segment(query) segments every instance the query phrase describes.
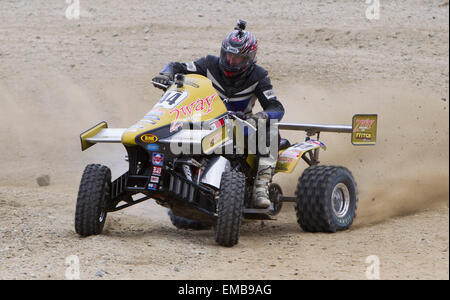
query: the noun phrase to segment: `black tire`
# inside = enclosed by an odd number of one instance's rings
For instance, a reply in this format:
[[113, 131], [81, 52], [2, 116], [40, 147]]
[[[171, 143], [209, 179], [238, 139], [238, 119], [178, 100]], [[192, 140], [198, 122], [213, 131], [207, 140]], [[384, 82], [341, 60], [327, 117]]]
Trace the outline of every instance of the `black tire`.
[[174, 213], [169, 208], [168, 214], [172, 223], [176, 228], [180, 229], [189, 230], [187, 229], [198, 230], [206, 230], [211, 229], [212, 225], [204, 222], [201, 222], [189, 219], [174, 215]]
[[356, 184], [350, 171], [344, 167], [334, 166], [314, 166], [306, 169], [299, 179], [296, 191], [296, 204], [295, 208], [298, 222], [302, 229], [307, 232], [334, 232], [348, 229], [356, 216], [356, 212], [358, 199], [357, 194]]
[[245, 179], [246, 181], [245, 174], [238, 172], [226, 172], [222, 174], [220, 191], [217, 200], [217, 223], [215, 229], [215, 240], [220, 246], [231, 247], [238, 243], [240, 235], [240, 229], [246, 192]]
[[277, 215], [281, 211], [283, 203], [281, 201], [281, 197], [283, 196], [281, 187], [277, 184], [273, 183], [271, 183], [268, 189], [269, 193], [269, 199], [271, 200], [270, 213], [273, 216]]
[[97, 164], [91, 164], [86, 167], [82, 176], [77, 199], [75, 218], [75, 230], [79, 235], [84, 237], [101, 234], [104, 226], [107, 214], [106, 208], [111, 196], [111, 172], [108, 167]]

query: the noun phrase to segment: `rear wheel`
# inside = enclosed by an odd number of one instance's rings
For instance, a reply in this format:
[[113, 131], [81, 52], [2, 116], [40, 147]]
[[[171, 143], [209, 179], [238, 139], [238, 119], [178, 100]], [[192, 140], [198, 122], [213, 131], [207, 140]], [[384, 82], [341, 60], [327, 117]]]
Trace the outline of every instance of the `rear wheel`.
[[85, 237], [87, 236], [100, 234], [103, 230], [107, 214], [106, 208], [111, 196], [111, 172], [108, 167], [97, 164], [91, 164], [86, 167], [82, 176], [77, 199], [75, 218], [75, 229], [78, 234]]
[[314, 166], [306, 169], [299, 179], [296, 192], [296, 207], [297, 221], [303, 230], [309, 232], [334, 232], [348, 229], [351, 225], [356, 215], [357, 203], [358, 200], [357, 195], [356, 184], [350, 171], [344, 167], [334, 166]]
[[173, 211], [169, 209], [168, 214], [172, 223], [176, 228], [181, 229], [185, 229], [185, 230], [189, 229], [196, 230], [206, 230], [211, 228], [212, 226], [211, 224], [203, 222], [201, 222], [189, 219], [174, 215]]
[[246, 179], [244, 174], [239, 172], [226, 172], [222, 174], [220, 191], [217, 200], [217, 222], [215, 230], [215, 239], [218, 244], [227, 247], [232, 247], [238, 243], [240, 235], [240, 228], [241, 224], [246, 191], [245, 184]]

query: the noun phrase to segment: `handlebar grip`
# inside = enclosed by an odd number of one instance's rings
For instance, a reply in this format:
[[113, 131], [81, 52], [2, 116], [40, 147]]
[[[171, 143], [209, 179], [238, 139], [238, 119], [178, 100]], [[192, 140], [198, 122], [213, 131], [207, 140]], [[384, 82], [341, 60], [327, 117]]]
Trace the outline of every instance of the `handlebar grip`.
[[156, 87], [161, 89], [165, 91], [166, 90], [170, 87], [171, 84], [167, 85], [162, 84], [158, 82], [156, 82], [152, 80], [152, 84]]

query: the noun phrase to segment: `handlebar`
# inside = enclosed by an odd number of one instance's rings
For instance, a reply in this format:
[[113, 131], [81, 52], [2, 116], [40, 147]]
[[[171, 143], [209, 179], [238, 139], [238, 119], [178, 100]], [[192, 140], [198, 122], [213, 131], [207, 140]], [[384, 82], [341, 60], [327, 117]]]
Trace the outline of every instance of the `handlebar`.
[[164, 91], [165, 91], [174, 83], [173, 81], [169, 81], [169, 85], [165, 85], [154, 81], [152, 79], [152, 84], [156, 87], [162, 89]]

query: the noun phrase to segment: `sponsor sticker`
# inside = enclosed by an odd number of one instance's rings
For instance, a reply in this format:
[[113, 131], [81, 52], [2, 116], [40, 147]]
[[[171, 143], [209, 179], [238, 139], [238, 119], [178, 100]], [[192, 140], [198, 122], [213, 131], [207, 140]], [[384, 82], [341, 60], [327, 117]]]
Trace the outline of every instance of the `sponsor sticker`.
[[154, 115], [157, 116], [163, 116], [165, 112], [164, 111], [164, 110], [156, 108], [157, 109], [153, 109], [146, 114], [146, 116]]
[[353, 118], [353, 127], [352, 140], [352, 144], [357, 145], [375, 145], [376, 141], [377, 129], [377, 115], [355, 115]]
[[218, 142], [222, 140], [223, 137], [222, 132], [219, 132], [217, 133], [213, 136], [211, 137], [210, 142], [210, 147], [212, 147], [218, 143]]
[[355, 121], [355, 125], [353, 131], [354, 132], [358, 132], [363, 131], [370, 130], [375, 122], [375, 120], [367, 119], [356, 119]]
[[302, 153], [306, 151], [308, 151], [317, 147], [318, 146], [324, 147], [326, 146], [322, 143], [318, 141], [314, 140], [309, 140], [309, 141], [302, 143], [296, 144], [285, 150], [279, 155], [279, 161], [284, 162], [289, 162], [294, 161], [299, 158]]
[[296, 160], [295, 158], [287, 157], [279, 157], [278, 162], [281, 163], [290, 163]]
[[158, 166], [163, 166], [164, 160], [164, 155], [160, 153], [153, 153], [152, 156], [152, 161], [153, 165]]
[[144, 119], [140, 121], [141, 125], [143, 123], [156, 124], [156, 122], [152, 120], [146, 119]]
[[311, 139], [309, 142], [318, 146], [323, 147], [326, 145], [321, 142], [316, 140]]
[[192, 102], [188, 105], [180, 106], [182, 107], [175, 108], [169, 112], [170, 115], [175, 114], [175, 119], [172, 123], [170, 128], [170, 132], [172, 132], [183, 126], [182, 125], [182, 121], [188, 121], [192, 119], [194, 115], [199, 113], [202, 114], [207, 114], [214, 110], [212, 106], [213, 101], [217, 94], [212, 94], [214, 95], [209, 96], [204, 99], [198, 99]]
[[355, 136], [356, 139], [369, 140], [372, 138], [372, 134], [371, 133], [361, 132], [357, 132], [356, 131]]
[[159, 177], [155, 176], [151, 176], [150, 181], [153, 183], [159, 183]]
[[293, 150], [289, 150], [289, 149], [285, 151], [280, 154], [280, 157], [293, 158], [298, 158], [300, 153], [302, 152], [298, 150], [297, 151]]
[[[232, 53], [236, 54], [240, 51], [238, 49], [229, 45], [227, 47], [227, 51]], [[233, 38], [233, 39], [238, 42], [240, 42], [240, 40], [236, 37]]]
[[225, 125], [225, 121], [223, 117], [222, 119], [216, 120], [218, 121], [213, 122], [210, 124], [210, 128], [211, 130], [215, 130], [224, 126]]
[[145, 128], [142, 124], [138, 123], [132, 126], [128, 129], [128, 130], [132, 129], [130, 130], [136, 129], [134, 130], [143, 129]]
[[156, 192], [157, 188], [157, 184], [153, 183], [149, 183], [148, 186], [148, 190], [155, 190]]
[[149, 119], [158, 121], [160, 120], [159, 116], [155, 115], [146, 115], [145, 114], [144, 119]]
[[146, 146], [146, 149], [150, 151], [159, 151], [160, 149], [159, 145], [157, 144], [150, 144]]
[[146, 134], [142, 135], [140, 139], [141, 139], [142, 142], [147, 143], [156, 143], [158, 141], [158, 137], [152, 134]]
[[295, 145], [293, 148], [293, 149], [298, 150], [305, 151], [313, 148], [320, 145], [310, 142], [312, 141], [306, 141], [308, 142], [303, 142]]
[[153, 168], [152, 175], [157, 176], [161, 176], [162, 172], [162, 168], [160, 167], [158, 167], [154, 166]]
[[272, 90], [266, 90], [268, 91], [264, 91], [263, 93], [267, 99], [275, 98], [276, 97], [274, 91]]

